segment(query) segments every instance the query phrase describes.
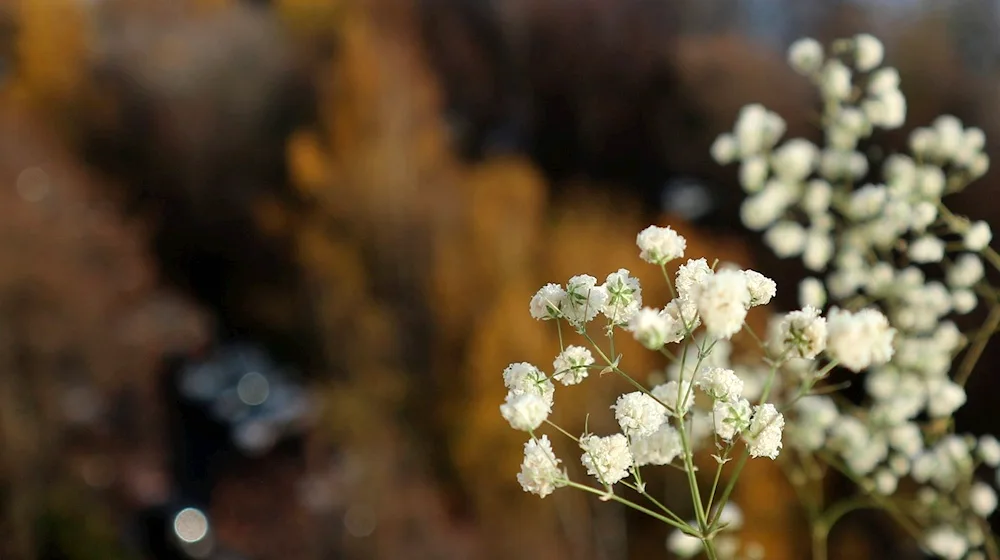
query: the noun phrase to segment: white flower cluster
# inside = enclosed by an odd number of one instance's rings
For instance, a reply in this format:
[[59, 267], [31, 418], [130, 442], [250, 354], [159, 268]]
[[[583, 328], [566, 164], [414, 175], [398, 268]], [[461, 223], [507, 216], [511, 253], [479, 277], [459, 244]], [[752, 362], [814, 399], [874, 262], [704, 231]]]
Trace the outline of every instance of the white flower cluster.
[[[996, 508], [996, 491], [974, 478], [977, 465], [1000, 465], [1000, 445], [991, 437], [978, 441], [940, 431], [941, 423], [966, 402], [963, 379], [952, 379], [952, 364], [967, 342], [948, 315], [971, 313], [979, 303], [977, 293], [993, 293], [986, 279], [983, 255], [997, 259], [989, 246], [993, 234], [988, 224], [959, 217], [949, 211], [942, 198], [961, 190], [989, 169], [984, 133], [979, 128], [967, 128], [955, 117], [943, 116], [909, 134], [909, 154], [892, 154], [873, 166], [857, 146], [879, 129], [899, 128], [906, 119], [906, 100], [899, 88], [899, 73], [882, 65], [884, 49], [876, 38], [865, 34], [834, 42], [828, 50], [812, 38], [797, 41], [788, 50], [790, 66], [817, 85], [823, 101], [822, 124], [826, 146], [817, 146], [804, 139], [780, 140], [785, 127], [780, 117], [755, 104], [742, 110], [732, 133], [722, 134], [712, 147], [712, 157], [721, 164], [739, 162], [739, 182], [747, 194], [740, 213], [747, 228], [763, 232], [763, 241], [781, 258], [800, 258], [807, 269], [826, 276], [806, 279], [798, 286], [801, 309], [772, 322], [767, 348], [771, 357], [790, 357], [786, 370], [802, 369], [797, 359], [824, 355], [834, 364], [865, 374], [864, 384], [868, 398], [861, 408], [840, 409], [828, 396], [805, 396], [793, 403], [788, 442], [804, 452], [829, 452], [873, 491], [890, 497], [905, 476], [925, 486], [926, 518], [937, 520], [922, 543], [928, 551], [945, 558], [976, 557], [984, 544], [980, 521]], [[815, 382], [801, 372], [784, 381]], [[820, 316], [828, 300], [837, 306]]]

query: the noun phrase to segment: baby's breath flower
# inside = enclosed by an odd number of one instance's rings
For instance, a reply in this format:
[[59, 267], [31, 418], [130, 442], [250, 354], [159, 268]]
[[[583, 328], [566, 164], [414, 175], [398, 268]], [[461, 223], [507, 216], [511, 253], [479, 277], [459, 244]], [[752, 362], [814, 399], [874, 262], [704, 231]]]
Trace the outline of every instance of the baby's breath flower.
[[787, 258], [801, 255], [805, 247], [806, 237], [805, 229], [799, 224], [795, 222], [786, 220], [777, 222], [766, 231], [764, 235], [764, 241], [779, 258]]
[[738, 155], [738, 145], [734, 136], [729, 133], [718, 136], [711, 146], [710, 151], [711, 155], [715, 161], [721, 165], [732, 163]]
[[524, 444], [524, 457], [521, 467], [521, 472], [517, 475], [517, 479], [525, 492], [533, 493], [543, 498], [550, 494], [557, 488], [565, 486], [566, 477], [558, 466], [560, 462], [554, 454], [547, 436], [543, 434], [540, 438], [530, 440]]
[[911, 243], [908, 250], [908, 255], [913, 262], [920, 263], [926, 263], [939, 262], [943, 259], [945, 251], [945, 243], [940, 239], [931, 235], [925, 235], [918, 238]]
[[850, 97], [852, 85], [851, 82], [852, 77], [850, 69], [838, 60], [834, 59], [827, 62], [823, 69], [820, 84], [820, 88], [824, 96], [829, 99], [838, 100], [845, 100]]
[[709, 334], [714, 337], [728, 339], [742, 328], [751, 299], [746, 276], [739, 270], [722, 270], [705, 279], [697, 291], [695, 299], [699, 314]]
[[989, 224], [984, 221], [977, 221], [970, 225], [966, 231], [963, 239], [966, 249], [975, 252], [981, 251], [988, 247], [992, 239], [992, 233]]
[[664, 264], [678, 258], [682, 257], [686, 248], [686, 239], [668, 226], [667, 227], [649, 226], [638, 234], [636, 242], [640, 250], [640, 259], [653, 264]]
[[632, 332], [635, 339], [648, 349], [657, 350], [663, 347], [672, 329], [669, 317], [658, 310], [646, 307], [640, 310], [633, 315], [627, 328]]
[[992, 487], [985, 483], [981, 482], [977, 482], [971, 488], [969, 494], [969, 502], [974, 512], [978, 515], [984, 518], [988, 517], [996, 510], [998, 502], [997, 494]]
[[881, 64], [884, 56], [884, 49], [881, 41], [869, 34], [859, 34], [854, 37], [855, 55], [855, 64], [857, 69], [864, 72], [872, 70]]
[[751, 457], [759, 457], [764, 456], [773, 460], [777, 457], [782, 446], [781, 438], [784, 425], [784, 416], [778, 412], [774, 405], [768, 403], [754, 407], [754, 415], [747, 433], [748, 447]]
[[907, 457], [914, 457], [922, 451], [924, 442], [920, 428], [917, 424], [910, 422], [906, 422], [889, 428], [888, 435], [888, 442], [891, 447]]
[[866, 309], [853, 313], [834, 307], [828, 314], [827, 325], [828, 335], [827, 354], [846, 368], [858, 372], [872, 365], [885, 364], [893, 355], [892, 341], [896, 331], [892, 328], [884, 315], [875, 309]]
[[717, 400], [713, 406], [714, 429], [717, 436], [722, 440], [730, 441], [738, 434], [743, 432], [750, 426], [752, 411], [749, 401], [744, 399], [729, 401]]
[[984, 464], [990, 467], [995, 467], [1000, 466], [1000, 443], [995, 436], [989, 435], [983, 435], [978, 441], [977, 451]]
[[800, 74], [807, 75], [811, 75], [820, 69], [823, 62], [824, 54], [822, 45], [814, 39], [810, 38], [803, 38], [792, 43], [788, 50], [788, 60], [791, 67]]
[[550, 406], [541, 395], [533, 393], [525, 393], [517, 394], [509, 392], [505, 403], [500, 406], [501, 414], [515, 430], [531, 431], [537, 428], [549, 416]]
[[747, 284], [750, 295], [750, 307], [768, 304], [776, 293], [776, 282], [753, 270], [748, 269], [743, 271]]
[[965, 536], [949, 526], [939, 526], [929, 531], [924, 538], [924, 545], [932, 553], [946, 560], [960, 560], [965, 556], [969, 548], [969, 544]]
[[589, 372], [588, 366], [594, 365], [595, 361], [589, 349], [580, 346], [570, 345], [565, 348], [556, 358], [553, 363], [555, 372], [552, 377], [556, 380], [567, 386], [577, 384], [587, 377]]
[[686, 299], [678, 297], [668, 303], [660, 313], [662, 317], [666, 320], [668, 326], [666, 340], [667, 343], [672, 343], [679, 342], [686, 336], [688, 332], [693, 330], [700, 326], [701, 322], [696, 305], [692, 302]]
[[548, 406], [553, 405], [554, 386], [538, 368], [527, 362], [510, 364], [503, 372], [503, 377], [505, 385], [513, 395], [530, 394], [540, 395]]
[[871, 73], [868, 80], [867, 89], [870, 94], [877, 96], [889, 92], [898, 90], [900, 81], [898, 71], [894, 68], [886, 67], [877, 70]]
[[598, 286], [594, 277], [589, 275], [578, 275], [573, 277], [568, 281], [566, 290], [567, 294], [562, 307], [562, 311], [567, 320], [575, 327], [581, 328], [603, 310], [608, 300], [608, 294], [603, 286]]
[[780, 116], [768, 110], [759, 104], [750, 104], [742, 108], [736, 122], [735, 133], [741, 156], [747, 156], [757, 154], [774, 146], [783, 134], [786, 128], [786, 124]]
[[781, 321], [778, 328], [779, 355], [798, 358], [813, 359], [826, 348], [827, 331], [826, 320], [820, 316], [820, 311], [816, 308], [807, 306], [801, 310], [788, 313]]
[[939, 418], [951, 416], [958, 408], [965, 404], [967, 397], [963, 387], [947, 379], [932, 379], [928, 381], [928, 393], [931, 397], [928, 403], [928, 413], [933, 417]]
[[627, 477], [633, 464], [633, 460], [629, 446], [628, 440], [623, 434], [616, 434], [609, 436], [601, 437], [594, 435], [581, 437], [580, 444], [585, 453], [580, 458], [589, 475], [593, 476], [606, 485], [610, 486]]
[[639, 309], [642, 303], [641, 287], [638, 279], [631, 276], [627, 269], [621, 269], [608, 275], [604, 287], [608, 297], [607, 303], [601, 311], [613, 324], [620, 325], [627, 324]]
[[899, 90], [891, 90], [880, 94], [876, 97], [865, 100], [862, 104], [863, 111], [873, 125], [886, 129], [894, 129], [900, 127], [905, 122], [907, 107], [905, 96]]
[[[688, 260], [685, 264], [680, 266], [676, 274], [675, 283], [675, 287], [678, 297], [688, 301], [692, 301], [692, 292], [694, 288], [702, 283], [714, 274], [704, 258], [700, 258], [696, 260]], [[685, 312], [685, 320], [689, 320], [686, 316]]]
[[876, 471], [873, 478], [875, 489], [880, 495], [891, 495], [896, 491], [898, 484], [898, 478], [891, 470], [882, 468]]
[[814, 307], [821, 310], [825, 305], [827, 297], [825, 289], [822, 282], [818, 279], [813, 277], [807, 277], [800, 282], [799, 287], [799, 302], [802, 307]]
[[764, 185], [768, 175], [768, 165], [766, 159], [760, 155], [753, 155], [746, 158], [741, 162], [739, 170], [739, 181], [744, 190], [749, 193], [755, 193], [760, 191]]
[[[660, 402], [667, 406], [669, 410], [676, 414], [683, 416], [689, 411], [694, 400], [694, 395], [692, 389], [692, 384], [689, 379], [685, 379], [680, 387], [678, 381], [674, 380], [655, 386], [651, 391], [652, 395]], [[678, 396], [680, 395], [681, 406], [678, 408]]]
[[827, 396], [805, 396], [794, 404], [797, 414], [797, 418], [795, 422], [789, 425], [789, 434], [794, 445], [806, 451], [814, 451], [822, 447], [826, 440], [826, 435], [830, 427], [838, 420], [839, 415], [835, 403]]
[[977, 307], [978, 303], [978, 299], [974, 291], [967, 289], [960, 289], [952, 292], [952, 307], [957, 314], [964, 315], [969, 313]]
[[[679, 530], [674, 530], [667, 539], [667, 549], [674, 555], [680, 558], [692, 558], [701, 552], [703, 548], [703, 542], [699, 539]], [[688, 524], [696, 531], [698, 526], [693, 522]]]
[[559, 284], [550, 283], [542, 287], [532, 298], [530, 305], [530, 310], [531, 316], [537, 320], [544, 320], [555, 319], [560, 316], [560, 309], [566, 296], [566, 293]]
[[620, 395], [615, 404], [611, 407], [615, 412], [616, 419], [625, 435], [643, 437], [651, 435], [658, 430], [663, 423], [667, 421], [666, 410], [656, 399], [645, 393], [638, 391]]
[[787, 141], [773, 152], [770, 160], [775, 173], [780, 179], [790, 182], [798, 182], [803, 180], [811, 174], [815, 167], [818, 158], [819, 150], [814, 144], [805, 139], [798, 138]]
[[666, 421], [653, 434], [646, 436], [636, 436], [631, 438], [631, 450], [636, 466], [655, 465], [666, 465], [671, 463], [674, 459], [682, 454], [683, 450], [682, 439], [679, 432]]
[[828, 211], [832, 200], [832, 188], [829, 182], [823, 179], [813, 179], [807, 183], [804, 195], [801, 202], [803, 210], [812, 216], [823, 215]]
[[717, 367], [704, 368], [704, 370], [696, 384], [709, 396], [713, 399], [728, 402], [734, 401], [741, 396], [743, 388], [743, 381], [737, 376], [733, 370]]
[[879, 185], [867, 184], [856, 190], [851, 195], [847, 210], [847, 214], [855, 221], [861, 221], [870, 219], [878, 215], [882, 210], [888, 198], [888, 194], [885, 186]]
[[814, 271], [820, 271], [825, 269], [830, 260], [833, 256], [835, 248], [834, 242], [829, 233], [812, 227], [807, 234], [805, 248], [803, 255], [803, 262], [807, 269]]

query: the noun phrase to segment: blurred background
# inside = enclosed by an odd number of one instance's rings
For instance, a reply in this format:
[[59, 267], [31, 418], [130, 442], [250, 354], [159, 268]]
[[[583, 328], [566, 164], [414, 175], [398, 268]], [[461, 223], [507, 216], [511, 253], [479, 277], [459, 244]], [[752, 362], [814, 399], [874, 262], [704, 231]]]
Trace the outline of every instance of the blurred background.
[[[565, 490], [543, 500], [523, 493], [515, 480], [524, 441], [497, 413], [505, 391], [499, 373], [512, 360], [550, 364], [558, 345], [554, 331], [528, 317], [527, 302], [539, 285], [585, 272], [601, 278], [622, 265], [652, 280], [634, 248], [635, 233], [649, 223], [672, 224], [689, 238], [688, 254], [713, 256], [763, 270], [779, 279], [779, 307], [792, 308], [799, 264], [779, 263], [739, 227], [736, 169], [715, 166], [707, 148], [745, 103], [762, 102], [788, 119], [790, 134], [821, 140], [809, 123], [814, 94], [784, 63], [784, 48], [806, 34], [826, 41], [865, 30], [883, 39], [909, 101], [908, 127], [877, 138], [892, 149], [903, 149], [909, 129], [948, 112], [986, 131], [991, 159], [1000, 162], [1000, 2], [985, 0], [504, 0], [4, 0], [0, 7], [0, 558], [7, 560], [474, 558], [575, 559], [666, 558], [666, 528], [617, 507]], [[769, 559], [808, 558], [805, 520], [777, 466], [752, 462], [735, 495], [746, 516], [743, 538], [763, 545]], [[884, 517], [860, 512], [845, 519], [832, 534], [832, 558], [922, 558]], [[612, 379], [596, 379], [562, 395], [554, 419], [578, 432], [589, 409], [591, 430], [606, 434], [615, 422], [606, 407], [624, 387]], [[958, 427], [976, 433], [1000, 431], [990, 407], [1000, 388], [995, 378], [974, 375]], [[954, 202], [955, 209], [1000, 226], [996, 171]], [[688, 515], [685, 484], [672, 469], [650, 483], [666, 502]], [[663, 363], [625, 347], [629, 370], [652, 372]], [[558, 439], [557, 454], [569, 459], [580, 453]], [[988, 372], [1000, 357], [993, 351], [980, 368]], [[646, 298], [666, 301], [652, 284]], [[831, 495], [849, 487], [832, 480]]]

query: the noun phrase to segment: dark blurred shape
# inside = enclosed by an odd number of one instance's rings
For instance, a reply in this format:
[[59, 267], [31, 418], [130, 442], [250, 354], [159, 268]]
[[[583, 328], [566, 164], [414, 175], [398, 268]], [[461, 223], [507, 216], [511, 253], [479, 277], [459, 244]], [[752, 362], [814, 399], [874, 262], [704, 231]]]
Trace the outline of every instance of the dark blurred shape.
[[152, 221], [155, 247], [165, 278], [188, 291], [218, 315], [223, 335], [262, 337], [284, 357], [302, 365], [315, 364], [318, 351], [309, 331], [302, 328], [311, 323], [311, 312], [304, 296], [288, 239], [261, 230], [257, 217], [261, 206], [275, 200], [295, 205], [295, 197], [286, 185], [285, 146], [289, 133], [314, 113], [309, 76], [299, 67], [278, 23], [263, 9], [240, 4], [194, 14], [164, 5], [108, 1], [97, 8], [96, 16], [101, 23], [87, 111], [83, 111], [82, 144], [87, 159], [126, 186], [122, 194], [127, 208]]

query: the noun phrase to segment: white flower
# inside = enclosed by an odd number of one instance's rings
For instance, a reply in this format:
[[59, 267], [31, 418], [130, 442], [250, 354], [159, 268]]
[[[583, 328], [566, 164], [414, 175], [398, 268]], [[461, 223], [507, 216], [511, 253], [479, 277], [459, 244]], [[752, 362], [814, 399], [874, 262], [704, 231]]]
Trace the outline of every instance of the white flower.
[[881, 64], [884, 54], [884, 49], [881, 41], [869, 34], [859, 34], [854, 37], [855, 45], [855, 64], [857, 69], [861, 71], [869, 71]]
[[913, 206], [910, 221], [911, 229], [917, 232], [923, 232], [938, 218], [938, 210], [936, 206], [929, 201], [921, 201]]
[[740, 399], [735, 401], [726, 401], [720, 400], [716, 401], [713, 407], [714, 431], [720, 439], [730, 441], [738, 434], [750, 427], [752, 412], [748, 399]]
[[974, 291], [967, 289], [961, 289], [953, 291], [952, 295], [952, 306], [955, 312], [961, 315], [970, 313], [978, 304], [978, 299]]
[[833, 255], [835, 249], [833, 240], [828, 232], [819, 230], [812, 228], [807, 235], [805, 249], [803, 255], [803, 263], [809, 270], [818, 271], [825, 269]]
[[814, 73], [819, 70], [822, 65], [824, 56], [823, 48], [819, 42], [811, 38], [803, 38], [792, 43], [788, 50], [788, 60], [791, 67], [797, 72], [804, 75], [809, 75]]
[[794, 311], [786, 314], [779, 324], [778, 331], [780, 354], [793, 358], [813, 359], [826, 348], [827, 330], [826, 320], [820, 316], [820, 311], [816, 308], [808, 306], [799, 311]]
[[764, 235], [764, 241], [779, 258], [787, 258], [797, 256], [801, 254], [805, 248], [806, 238], [805, 230], [800, 224], [790, 221], [779, 221], [768, 229]]
[[682, 439], [679, 432], [667, 422], [664, 422], [655, 433], [647, 436], [637, 436], [631, 438], [631, 450], [636, 466], [655, 465], [666, 465], [670, 463], [683, 452]]
[[[680, 558], [691, 558], [698, 554], [703, 549], [703, 544], [701, 540], [679, 530], [674, 530], [667, 539], [667, 548], [671, 553]], [[692, 522], [690, 524], [693, 529], [697, 530], [697, 525]]]
[[811, 395], [800, 398], [794, 405], [797, 413], [797, 420], [789, 426], [790, 435], [794, 444], [806, 451], [813, 451], [822, 447], [826, 440], [827, 431], [840, 417], [835, 403], [829, 397], [823, 396]]
[[668, 334], [673, 330], [669, 318], [658, 310], [646, 307], [633, 314], [627, 329], [632, 332], [635, 339], [648, 349], [657, 350], [662, 347], [667, 341]]
[[509, 392], [505, 403], [500, 406], [501, 414], [515, 430], [531, 431], [538, 427], [548, 416], [551, 408], [542, 396], [532, 393], [525, 393], [517, 394]]
[[554, 386], [538, 368], [527, 362], [510, 364], [503, 372], [503, 377], [505, 385], [513, 395], [530, 394], [540, 395], [548, 406], [553, 405], [554, 391]]
[[924, 442], [922, 432], [917, 424], [910, 422], [905, 422], [891, 428], [888, 433], [888, 441], [890, 446], [907, 457], [913, 457], [920, 453], [923, 449]]
[[929, 551], [946, 560], [959, 560], [963, 558], [968, 550], [969, 545], [966, 537], [961, 534], [953, 528], [946, 526], [940, 526], [929, 531], [926, 535], [924, 540], [924, 544]]
[[620, 395], [615, 404], [611, 407], [615, 412], [615, 417], [625, 435], [642, 437], [651, 435], [658, 430], [663, 423], [667, 421], [666, 410], [656, 399], [645, 393], [638, 391]]
[[926, 263], [939, 262], [943, 259], [945, 251], [945, 244], [941, 239], [931, 235], [925, 235], [918, 238], [911, 243], [908, 250], [908, 255], [913, 262], [920, 263]]
[[581, 460], [589, 475], [594, 476], [604, 484], [610, 486], [627, 477], [633, 461], [627, 438], [621, 434], [615, 434], [610, 436], [602, 437], [591, 435], [581, 438], [580, 444], [584, 451]]
[[614, 324], [618, 325], [627, 324], [639, 309], [642, 303], [641, 287], [637, 278], [630, 276], [628, 269], [621, 269], [608, 275], [604, 287], [609, 299], [601, 312]]
[[767, 403], [754, 407], [754, 415], [749, 428], [748, 441], [748, 448], [751, 457], [759, 457], [764, 456], [773, 460], [777, 457], [782, 446], [781, 438], [784, 425], [784, 416], [778, 412], [774, 405]]
[[978, 441], [977, 451], [984, 464], [990, 467], [995, 467], [1000, 466], [1000, 443], [994, 435], [983, 435]]
[[747, 284], [750, 295], [750, 307], [768, 304], [776, 293], [776, 285], [774, 281], [753, 270], [748, 269], [743, 271]]
[[983, 250], [988, 247], [992, 239], [992, 233], [989, 224], [983, 221], [977, 221], [970, 225], [964, 235], [964, 244], [967, 249], [974, 252], [978, 252]]
[[969, 502], [972, 509], [976, 514], [984, 518], [988, 517], [996, 510], [998, 502], [997, 494], [988, 484], [981, 482], [976, 482], [971, 488], [969, 494]]
[[751, 155], [757, 154], [773, 146], [785, 131], [786, 124], [780, 116], [768, 110], [759, 104], [751, 104], [741, 108], [735, 127], [735, 134], [741, 155], [745, 157]]
[[851, 193], [848, 208], [848, 214], [854, 221], [861, 221], [870, 219], [878, 215], [882, 210], [885, 205], [887, 198], [887, 191], [885, 186], [881, 185], [867, 184]]
[[806, 188], [801, 203], [803, 209], [812, 216], [823, 215], [828, 211], [832, 200], [832, 187], [828, 181], [821, 179], [813, 179], [806, 184]]
[[840, 100], [846, 100], [850, 95], [852, 86], [851, 81], [852, 78], [850, 69], [838, 60], [834, 59], [827, 62], [822, 71], [820, 88], [824, 96], [829, 99]]
[[[702, 283], [708, 278], [714, 274], [704, 258], [700, 258], [696, 260], [688, 260], [686, 264], [680, 266], [676, 274], [675, 283], [675, 288], [679, 297], [686, 300], [692, 300], [692, 292], [694, 288]], [[685, 313], [685, 320], [690, 320]]]
[[593, 365], [595, 361], [589, 349], [581, 346], [569, 345], [554, 359], [554, 373], [552, 377], [556, 380], [567, 386], [579, 383], [588, 376], [589, 371], [587, 367]]
[[907, 106], [905, 96], [898, 90], [892, 90], [881, 94], [874, 98], [865, 100], [862, 105], [865, 114], [873, 125], [886, 129], [894, 129], [903, 125], [906, 117]]
[[741, 329], [751, 300], [751, 296], [746, 277], [741, 271], [731, 270], [722, 270], [705, 279], [702, 285], [698, 288], [695, 300], [701, 318], [709, 334], [714, 337], [728, 339]]
[[664, 307], [660, 314], [666, 321], [668, 326], [666, 338], [666, 343], [673, 343], [681, 341], [689, 332], [697, 328], [701, 323], [695, 304], [687, 299], [675, 298]]
[[[685, 379], [683, 385], [679, 385], [678, 381], [674, 380], [655, 386], [651, 391], [652, 395], [658, 400], [669, 408], [673, 412], [682, 416], [686, 414], [694, 401], [694, 397], [690, 380]], [[678, 407], [677, 404], [680, 399], [682, 406]]]
[[807, 277], [799, 283], [799, 302], [802, 307], [814, 307], [821, 310], [825, 305], [827, 297], [825, 289], [822, 282], [818, 279], [813, 277]]
[[886, 364], [893, 354], [893, 339], [896, 331], [889, 326], [889, 322], [883, 314], [873, 309], [866, 309], [853, 313], [835, 307], [829, 311], [827, 321], [828, 339], [826, 352], [833, 359], [854, 372], [858, 372], [872, 365]]
[[867, 88], [869, 93], [876, 96], [889, 92], [898, 90], [900, 80], [898, 71], [894, 68], [886, 67], [877, 70], [871, 73], [868, 80]]
[[895, 492], [899, 481], [894, 473], [886, 469], [880, 469], [873, 475], [873, 481], [875, 486], [875, 490], [880, 494], [885, 495], [890, 495]]
[[738, 154], [738, 145], [735, 138], [732, 134], [727, 133], [718, 136], [711, 146], [710, 151], [711, 155], [715, 161], [721, 165], [725, 165], [734, 161]]
[[791, 182], [800, 182], [810, 175], [815, 167], [818, 158], [819, 150], [814, 144], [805, 139], [797, 138], [789, 140], [774, 151], [771, 157], [771, 164], [776, 175], [783, 180]]
[[753, 155], [744, 159], [741, 163], [739, 170], [739, 181], [744, 190], [749, 193], [754, 193], [760, 191], [767, 179], [768, 173], [768, 164], [766, 159], [760, 155]]
[[736, 400], [741, 396], [743, 388], [743, 381], [737, 376], [733, 370], [717, 367], [710, 367], [704, 369], [697, 383], [702, 390], [713, 399], [730, 402]]
[[566, 290], [567, 294], [564, 300], [562, 311], [568, 322], [574, 326], [580, 328], [595, 317], [598, 313], [602, 311], [608, 299], [608, 294], [603, 286], [597, 286], [595, 277], [588, 275], [578, 275], [571, 278], [567, 283]]
[[949, 159], [955, 156], [960, 150], [963, 139], [963, 125], [959, 119], [951, 115], [942, 115], [936, 118], [932, 126], [937, 138], [935, 149], [938, 156]]
[[664, 264], [672, 260], [682, 257], [686, 248], [686, 239], [668, 226], [660, 227], [652, 225], [638, 233], [636, 243], [640, 250], [640, 259], [653, 264]]
[[970, 288], [984, 277], [984, 267], [981, 260], [978, 255], [966, 253], [957, 257], [954, 263], [947, 271], [947, 281], [948, 285], [954, 288]]
[[543, 435], [539, 438], [530, 440], [524, 444], [524, 458], [521, 465], [521, 472], [517, 475], [517, 479], [525, 492], [534, 493], [543, 498], [550, 494], [557, 488], [565, 486], [566, 477], [558, 466], [560, 462], [555, 456], [547, 435]]
[[910, 148], [914, 155], [919, 158], [929, 157], [933, 155], [938, 141], [936, 133], [931, 128], [919, 127], [912, 130], [909, 140]]
[[542, 287], [532, 298], [530, 304], [530, 310], [531, 316], [537, 320], [546, 320], [558, 318], [560, 315], [560, 308], [566, 296], [566, 293], [559, 284], [550, 283]]
[[930, 397], [928, 404], [928, 412], [932, 417], [939, 418], [951, 416], [959, 407], [965, 404], [967, 397], [964, 388], [948, 379], [940, 378], [928, 380], [928, 393]]

